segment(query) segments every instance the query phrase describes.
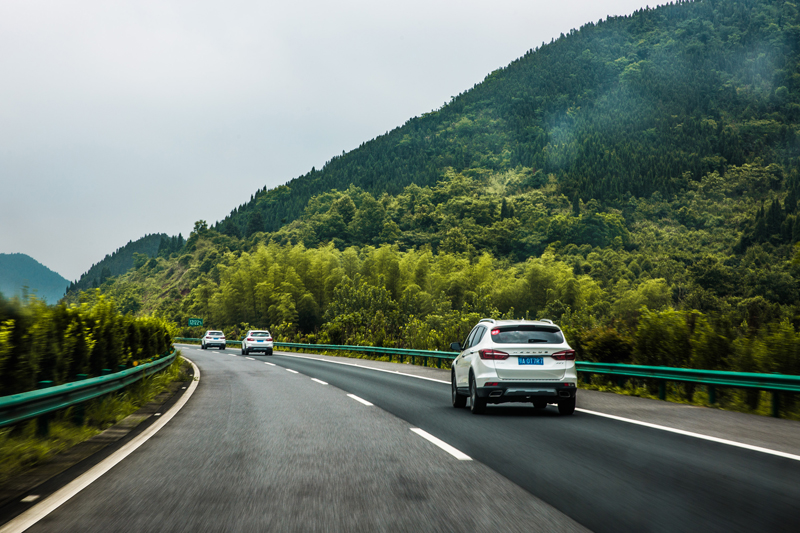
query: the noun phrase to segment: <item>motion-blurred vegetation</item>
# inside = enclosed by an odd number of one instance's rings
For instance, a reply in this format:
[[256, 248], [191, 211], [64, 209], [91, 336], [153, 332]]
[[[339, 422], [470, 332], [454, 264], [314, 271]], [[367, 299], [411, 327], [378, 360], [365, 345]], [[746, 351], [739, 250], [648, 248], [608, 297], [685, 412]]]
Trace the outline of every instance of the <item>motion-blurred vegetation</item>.
[[0, 397], [36, 389], [39, 381], [52, 381], [54, 385], [75, 381], [81, 373], [90, 377], [101, 375], [104, 368], [115, 372], [121, 365], [128, 366], [168, 351], [172, 344], [173, 326], [162, 319], [153, 317], [136, 317], [131, 314], [122, 314], [113, 300], [95, 290], [82, 293], [80, 303], [69, 305], [65, 303], [49, 306], [37, 298], [7, 300], [0, 296]]

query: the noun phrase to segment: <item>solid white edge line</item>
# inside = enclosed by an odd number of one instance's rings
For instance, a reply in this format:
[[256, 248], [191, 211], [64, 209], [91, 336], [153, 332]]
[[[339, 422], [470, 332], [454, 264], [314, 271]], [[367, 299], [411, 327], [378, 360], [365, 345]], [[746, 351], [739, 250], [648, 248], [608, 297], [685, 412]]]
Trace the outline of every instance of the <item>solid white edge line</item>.
[[21, 533], [37, 523], [103, 475], [132, 453], [148, 440], [172, 419], [188, 401], [199, 384], [200, 373], [199, 368], [190, 360], [182, 356], [187, 361], [192, 364], [196, 376], [187, 390], [168, 412], [159, 418], [150, 426], [114, 453], [71, 482], [8, 522], [0, 528], [0, 533]]
[[286, 369], [287, 371], [292, 373], [299, 374], [299, 372], [292, 369]]
[[457, 459], [463, 461], [471, 461], [471, 458], [459, 450], [421, 429], [417, 428], [410, 428], [411, 431], [432, 443], [453, 456]]
[[588, 414], [607, 418], [637, 425], [669, 432], [700, 439], [741, 448], [749, 450], [777, 456], [793, 460], [800, 461], [800, 456], [797, 455], [739, 442], [721, 438], [655, 424], [603, 413], [576, 407], [576, 411]]
[[328, 385], [328, 383], [323, 381], [316, 378], [311, 378], [311, 380], [320, 384], [324, 385]]
[[450, 381], [446, 381], [428, 377], [414, 375], [392, 370], [376, 368], [357, 364], [338, 361], [334, 361], [301, 355], [287, 353], [283, 351], [282, 355], [290, 357], [309, 359], [328, 363], [337, 364], [348, 366], [352, 366], [372, 370], [382, 372], [406, 376], [450, 385]]
[[357, 396], [353, 394], [347, 394], [347, 396], [367, 406], [373, 406], [374, 404]]

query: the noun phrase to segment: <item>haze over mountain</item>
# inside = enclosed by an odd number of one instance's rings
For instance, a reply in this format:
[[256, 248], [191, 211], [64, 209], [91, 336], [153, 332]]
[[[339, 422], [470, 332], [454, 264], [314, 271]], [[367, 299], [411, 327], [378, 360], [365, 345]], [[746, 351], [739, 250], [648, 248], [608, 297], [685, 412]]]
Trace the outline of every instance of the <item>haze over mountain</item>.
[[0, 292], [5, 298], [18, 297], [23, 297], [25, 292], [32, 296], [36, 296], [44, 300], [49, 304], [54, 304], [64, 296], [70, 284], [63, 276], [51, 270], [34, 259], [24, 254], [17, 253], [13, 254], [6, 254], [0, 253]]

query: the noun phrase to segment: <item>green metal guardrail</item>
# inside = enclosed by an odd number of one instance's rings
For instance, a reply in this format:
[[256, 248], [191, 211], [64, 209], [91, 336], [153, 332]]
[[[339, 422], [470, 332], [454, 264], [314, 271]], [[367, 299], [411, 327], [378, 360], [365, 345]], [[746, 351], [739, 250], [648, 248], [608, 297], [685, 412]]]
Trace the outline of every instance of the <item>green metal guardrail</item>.
[[772, 416], [778, 417], [780, 406], [780, 392], [800, 392], [800, 376], [779, 374], [768, 374], [721, 371], [652, 366], [583, 362], [578, 361], [576, 366], [579, 371], [588, 374], [612, 375], [622, 377], [633, 377], [654, 379], [659, 381], [659, 399], [666, 399], [666, 383], [670, 381], [701, 384], [706, 385], [708, 389], [709, 401], [712, 405], [716, 403], [716, 386], [764, 390], [772, 393]]
[[[408, 349], [384, 347], [345, 345], [311, 344], [297, 343], [274, 342], [274, 348], [286, 348], [303, 349], [315, 351], [344, 351], [356, 353], [377, 354], [383, 355], [398, 356], [403, 363], [405, 361], [405, 357], [422, 358], [427, 367], [432, 360], [436, 364], [432, 365], [440, 369], [442, 360], [452, 361], [457, 356], [452, 352], [448, 352]], [[174, 338], [174, 342], [186, 342], [199, 343], [201, 339], [189, 338]], [[226, 340], [227, 344], [241, 345], [241, 341]]]
[[173, 351], [169, 356], [162, 356], [151, 362], [114, 373], [97, 377], [13, 395], [0, 398], [0, 427], [13, 424], [33, 418], [44, 417], [50, 413], [69, 407], [123, 388], [145, 377], [167, 368], [175, 359], [177, 351]]
[[[659, 380], [659, 399], [666, 400], [666, 383], [671, 381], [700, 384], [707, 386], [710, 404], [716, 404], [716, 386], [764, 390], [772, 393], [772, 416], [779, 416], [780, 402], [779, 392], [800, 392], [800, 376], [777, 374], [765, 374], [635, 365], [601, 363], [578, 361], [576, 365], [578, 371], [584, 374], [595, 374], [616, 376], [620, 378], [643, 378]], [[274, 342], [275, 348], [290, 348], [317, 351], [341, 351], [399, 356], [402, 362], [406, 356], [421, 357], [427, 364], [432, 358], [435, 362], [435, 366], [441, 368], [441, 360], [452, 360], [457, 356], [452, 352], [448, 352], [379, 347]], [[175, 341], [188, 341], [199, 342], [200, 339], [176, 338]], [[228, 341], [229, 344], [241, 344], [241, 341]]]

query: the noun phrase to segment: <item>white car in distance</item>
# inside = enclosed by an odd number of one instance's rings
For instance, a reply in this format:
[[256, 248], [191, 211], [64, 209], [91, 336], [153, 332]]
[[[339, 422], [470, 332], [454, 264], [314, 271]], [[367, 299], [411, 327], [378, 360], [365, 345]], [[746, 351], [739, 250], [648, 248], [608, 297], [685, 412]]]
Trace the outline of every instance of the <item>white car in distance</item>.
[[460, 352], [452, 364], [451, 373], [451, 387], [452, 403], [454, 407], [465, 407], [469, 397], [471, 410], [475, 415], [484, 412], [487, 403], [528, 402], [541, 409], [546, 408], [548, 404], [556, 404], [561, 415], [572, 415], [576, 406], [577, 375], [574, 350], [569, 346], [560, 328], [548, 319], [532, 320], [497, 320], [484, 318], [471, 331], [463, 345], [455, 342], [450, 345], [452, 350]]
[[216, 347], [221, 350], [225, 349], [226, 345], [226, 339], [224, 333], [220, 331], [212, 330], [208, 330], [205, 334], [201, 339], [201, 349], [207, 349], [210, 347]]
[[272, 355], [273, 351], [273, 339], [271, 333], [266, 330], [250, 330], [242, 340], [241, 351], [242, 355], [247, 355], [253, 352], [263, 352], [267, 355]]

